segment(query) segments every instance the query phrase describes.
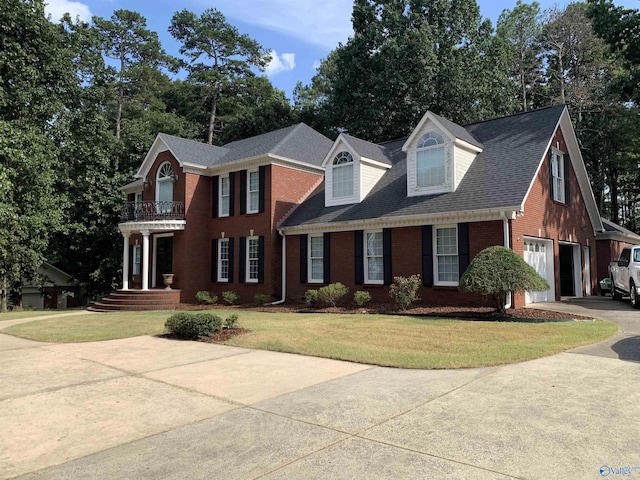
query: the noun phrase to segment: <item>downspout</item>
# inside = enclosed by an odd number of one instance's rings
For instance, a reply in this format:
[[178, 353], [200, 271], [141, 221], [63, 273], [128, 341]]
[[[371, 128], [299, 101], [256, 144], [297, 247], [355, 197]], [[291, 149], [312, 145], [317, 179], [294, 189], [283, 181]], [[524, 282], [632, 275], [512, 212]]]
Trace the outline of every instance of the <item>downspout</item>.
[[[503, 242], [505, 248], [511, 248], [510, 243], [509, 226], [509, 222], [507, 217], [504, 211], [500, 211], [500, 215], [503, 221]], [[512, 304], [512, 293], [508, 291], [506, 299], [505, 308], [511, 308]]]
[[282, 297], [281, 299], [271, 303], [271, 305], [279, 305], [284, 303], [286, 299], [286, 235], [281, 231], [283, 230], [278, 230], [278, 232], [282, 238], [282, 263], [281, 267], [282, 275], [281, 295]]

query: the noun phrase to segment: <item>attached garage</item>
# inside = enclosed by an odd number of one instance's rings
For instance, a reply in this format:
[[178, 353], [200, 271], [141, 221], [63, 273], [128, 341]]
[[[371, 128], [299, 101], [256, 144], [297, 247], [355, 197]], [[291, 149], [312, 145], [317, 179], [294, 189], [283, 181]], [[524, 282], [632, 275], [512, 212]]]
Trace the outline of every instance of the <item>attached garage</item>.
[[525, 300], [526, 304], [551, 301], [555, 301], [554, 268], [553, 241], [544, 239], [528, 237], [524, 239], [524, 260], [535, 269], [538, 274], [548, 282], [551, 287], [549, 290], [541, 292], [525, 292]]

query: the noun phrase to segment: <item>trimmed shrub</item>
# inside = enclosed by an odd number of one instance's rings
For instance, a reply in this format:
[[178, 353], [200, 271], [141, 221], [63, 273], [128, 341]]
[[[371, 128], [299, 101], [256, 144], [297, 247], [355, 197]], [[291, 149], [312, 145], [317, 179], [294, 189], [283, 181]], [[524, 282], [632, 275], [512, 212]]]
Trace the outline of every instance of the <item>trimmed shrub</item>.
[[336, 282], [320, 288], [318, 291], [318, 300], [323, 303], [331, 306], [335, 307], [339, 300], [343, 297], [348, 293], [348, 288], [340, 282]]
[[218, 300], [218, 296], [210, 292], [206, 291], [200, 291], [196, 293], [196, 299], [199, 303], [206, 304], [215, 304]]
[[180, 312], [169, 317], [165, 323], [165, 327], [168, 332], [185, 339], [192, 339], [208, 337], [217, 332], [221, 331], [223, 327], [223, 323], [221, 318], [211, 313], [200, 313]]
[[500, 246], [494, 246], [481, 251], [472, 261], [460, 279], [459, 290], [465, 292], [474, 292], [490, 297], [497, 312], [505, 314], [506, 298], [507, 292], [528, 291], [544, 291], [550, 288], [548, 282], [539, 275], [525, 260], [510, 249]]
[[256, 293], [254, 297], [254, 302], [259, 305], [262, 305], [269, 302], [271, 298], [270, 296], [265, 294], [260, 293]]
[[223, 291], [222, 294], [223, 299], [227, 304], [231, 305], [235, 304], [240, 298], [240, 295], [232, 291]]
[[230, 315], [232, 316], [227, 317], [224, 321], [223, 328], [226, 329], [234, 328], [237, 326], [238, 316], [235, 314]]
[[413, 302], [420, 300], [417, 291], [421, 283], [421, 278], [419, 274], [415, 274], [409, 277], [398, 276], [394, 277], [393, 283], [390, 287], [389, 293], [391, 297], [399, 307], [401, 310], [405, 310], [410, 307]]
[[317, 303], [318, 299], [318, 290], [316, 289], [310, 289], [305, 292], [304, 296], [304, 300], [306, 304], [310, 305], [314, 305]]
[[357, 291], [354, 295], [354, 301], [359, 307], [363, 307], [366, 304], [371, 301], [371, 295], [369, 292], [365, 291]]

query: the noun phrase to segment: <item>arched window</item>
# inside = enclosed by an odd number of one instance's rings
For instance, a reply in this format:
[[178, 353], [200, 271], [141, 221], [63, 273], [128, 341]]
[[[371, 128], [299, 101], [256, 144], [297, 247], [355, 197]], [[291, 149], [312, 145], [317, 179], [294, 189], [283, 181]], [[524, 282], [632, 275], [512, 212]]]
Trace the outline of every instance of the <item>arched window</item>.
[[343, 151], [335, 155], [332, 165], [332, 192], [334, 198], [347, 197], [354, 195], [353, 159], [350, 153]]
[[159, 202], [157, 208], [160, 213], [170, 212], [172, 207], [170, 202], [173, 202], [173, 185], [176, 179], [175, 173], [170, 163], [165, 161], [157, 170], [156, 187], [156, 201]]
[[428, 132], [421, 137], [417, 144], [416, 163], [417, 187], [429, 187], [441, 185], [445, 183], [446, 176], [445, 153], [445, 143], [442, 135], [434, 132]]

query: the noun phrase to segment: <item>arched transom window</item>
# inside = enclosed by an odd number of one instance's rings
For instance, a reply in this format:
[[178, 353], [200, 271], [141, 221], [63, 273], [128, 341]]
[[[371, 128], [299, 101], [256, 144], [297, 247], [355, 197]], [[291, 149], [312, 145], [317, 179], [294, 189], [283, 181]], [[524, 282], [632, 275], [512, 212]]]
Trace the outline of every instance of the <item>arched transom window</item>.
[[445, 183], [446, 176], [445, 143], [442, 135], [435, 132], [428, 132], [421, 137], [417, 144], [416, 161], [417, 187], [429, 187], [441, 185]]
[[[158, 169], [157, 173], [156, 192], [156, 198], [158, 202], [173, 202], [173, 186], [176, 177], [173, 168], [169, 162], [163, 162]], [[167, 205], [159, 207], [162, 208], [167, 208]]]
[[332, 165], [332, 190], [334, 198], [347, 197], [354, 195], [354, 184], [353, 157], [348, 151], [342, 151], [335, 156]]

